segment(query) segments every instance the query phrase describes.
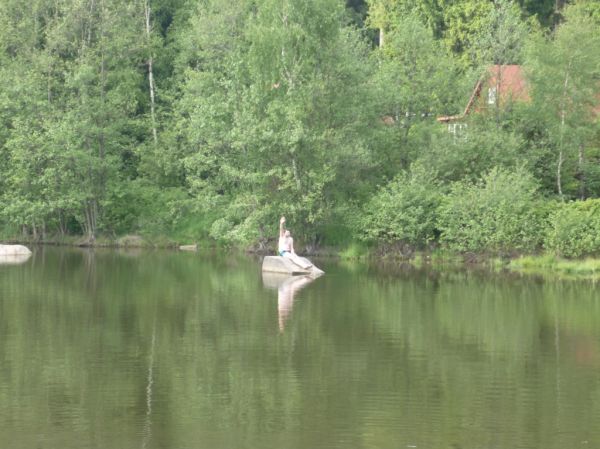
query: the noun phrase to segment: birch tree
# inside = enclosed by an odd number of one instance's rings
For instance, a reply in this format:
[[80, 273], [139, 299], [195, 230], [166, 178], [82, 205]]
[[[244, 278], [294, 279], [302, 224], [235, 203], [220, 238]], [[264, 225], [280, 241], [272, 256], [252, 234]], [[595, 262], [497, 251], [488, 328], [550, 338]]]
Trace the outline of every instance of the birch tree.
[[594, 143], [589, 139], [597, 131], [598, 119], [593, 110], [598, 107], [598, 81], [600, 74], [600, 58], [594, 56], [600, 54], [600, 30], [590, 17], [576, 5], [565, 9], [564, 14], [566, 21], [558, 27], [554, 36], [548, 39], [539, 37], [533, 41], [529, 49], [529, 55], [531, 67], [530, 74], [533, 91], [534, 107], [545, 113], [556, 150], [555, 171], [556, 183], [556, 191], [561, 198], [579, 192], [580, 196], [584, 196], [586, 148]]
[[154, 69], [153, 70], [154, 62], [154, 54], [152, 46], [152, 32], [151, 15], [150, 0], [144, 0], [144, 18], [146, 42], [148, 55], [147, 56], [148, 80], [151, 118], [152, 134], [155, 147], [158, 141], [155, 106], [155, 92]]

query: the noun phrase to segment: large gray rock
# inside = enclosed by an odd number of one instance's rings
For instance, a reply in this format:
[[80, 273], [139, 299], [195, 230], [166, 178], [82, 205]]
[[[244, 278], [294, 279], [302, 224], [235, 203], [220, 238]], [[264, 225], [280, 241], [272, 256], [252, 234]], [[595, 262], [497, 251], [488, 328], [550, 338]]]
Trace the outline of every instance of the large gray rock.
[[31, 251], [26, 247], [22, 245], [4, 245], [0, 244], [0, 256], [8, 256], [27, 255], [31, 255]]
[[[290, 275], [305, 275], [318, 276], [325, 273], [314, 265], [308, 269], [305, 269], [300, 266], [295, 264], [290, 258], [279, 256], [267, 256], [263, 259], [262, 272], [280, 273]], [[304, 264], [308, 265], [312, 263], [305, 258], [298, 257]]]

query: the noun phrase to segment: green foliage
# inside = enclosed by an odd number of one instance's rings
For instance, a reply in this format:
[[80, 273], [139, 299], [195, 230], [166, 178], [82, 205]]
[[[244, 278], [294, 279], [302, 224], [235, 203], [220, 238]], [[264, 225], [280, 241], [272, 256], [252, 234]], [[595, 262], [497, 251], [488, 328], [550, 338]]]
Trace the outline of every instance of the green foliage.
[[158, 188], [144, 179], [111, 185], [102, 204], [104, 215], [102, 226], [103, 231], [113, 235], [121, 235], [129, 233], [139, 233], [152, 236], [164, 234], [170, 234], [177, 224], [189, 211], [189, 199], [183, 190], [178, 188]]
[[432, 135], [431, 144], [422, 150], [419, 156], [419, 161], [437, 172], [440, 179], [446, 182], [452, 182], [466, 179], [473, 182], [481, 178], [481, 176], [496, 167], [510, 168], [515, 166], [521, 159], [524, 143], [520, 134], [498, 128], [495, 123], [484, 117], [480, 117], [480, 121], [471, 121], [467, 128], [456, 134], [449, 133], [441, 126], [437, 133]]
[[436, 215], [442, 197], [440, 187], [433, 172], [420, 165], [412, 165], [410, 172], [402, 172], [391, 182], [379, 190], [366, 206], [360, 231], [363, 239], [368, 241], [401, 242], [417, 246], [423, 246], [434, 240], [436, 233]]
[[376, 28], [382, 29], [385, 34], [389, 31], [399, 30], [399, 22], [404, 18], [411, 15], [417, 17], [433, 32], [436, 37], [439, 37], [444, 25], [442, 8], [438, 4], [425, 0], [367, 0], [369, 7], [369, 15], [368, 24]]
[[401, 168], [405, 170], [422, 147], [422, 132], [430, 134], [432, 129], [427, 126], [431, 123], [432, 116], [442, 115], [447, 111], [456, 109], [468, 93], [467, 89], [462, 90], [462, 84], [456, 64], [443, 50], [430, 31], [414, 16], [410, 15], [401, 19], [393, 29], [387, 34], [385, 47], [375, 52], [376, 62], [379, 68], [374, 76], [374, 81], [377, 89], [374, 93], [380, 109], [390, 122], [384, 129], [385, 143], [379, 155], [381, 166], [377, 174], [383, 173], [391, 178]]
[[458, 55], [463, 65], [466, 67], [478, 64], [478, 53], [479, 49], [477, 45], [479, 37], [486, 28], [490, 26], [490, 17], [493, 12], [494, 4], [486, 0], [464, 0], [456, 2], [451, 2], [443, 11], [445, 30], [443, 40], [448, 49]]
[[[124, 2], [116, 0], [5, 0], [0, 11], [0, 213], [2, 233], [42, 239], [48, 235], [92, 241], [131, 234], [262, 248], [273, 246], [280, 214], [287, 215], [299, 248], [326, 245], [349, 248], [358, 240], [374, 243], [399, 241], [421, 246], [438, 240], [436, 216], [441, 194], [454, 182], [454, 202], [462, 194], [488, 218], [495, 217], [487, 187], [478, 180], [497, 166], [496, 176], [521, 165], [534, 175], [539, 197], [557, 192], [571, 198], [600, 197], [600, 155], [598, 122], [590, 112], [597, 98], [598, 58], [589, 57], [600, 52], [597, 6], [591, 0], [580, 0], [558, 12], [552, 2], [467, 0], [350, 0], [237, 0], [233, 1], [151, 0]], [[462, 134], [450, 134], [434, 117], [461, 112], [483, 67], [491, 63], [520, 63], [526, 40], [531, 104], [513, 105], [486, 114], [474, 109]], [[516, 236], [521, 218], [506, 218], [503, 230], [481, 239], [446, 240], [451, 247], [487, 249], [534, 248], [530, 235]], [[543, 26], [558, 25], [553, 36], [539, 32], [538, 19]], [[372, 46], [377, 29], [383, 31], [380, 49]]]
[[[277, 214], [286, 213], [304, 231], [306, 239], [314, 239], [310, 229], [324, 220], [332, 196], [360, 184], [360, 171], [371, 164], [365, 132], [371, 119], [365, 110], [368, 68], [366, 63], [367, 49], [355, 29], [344, 26], [345, 10], [337, 1], [313, 0], [304, 3], [263, 1], [253, 13], [242, 4], [229, 9], [209, 3], [193, 21], [203, 46], [197, 54], [205, 64], [190, 70], [181, 104], [189, 118], [184, 125], [191, 151], [185, 160], [188, 181], [192, 194], [204, 203], [208, 197], [221, 211], [221, 217], [210, 230], [213, 238], [240, 243], [266, 237], [261, 228], [276, 220]], [[228, 18], [236, 27], [232, 38], [230, 29], [212, 25], [215, 18], [217, 25]], [[216, 40], [213, 33], [224, 33]], [[229, 46], [220, 45], [224, 39]]]
[[556, 0], [519, 0], [519, 3], [526, 14], [533, 17], [540, 22], [541, 25], [548, 28], [554, 24], [555, 20], [555, 15], [560, 12], [556, 10], [557, 3]]
[[585, 201], [578, 201], [561, 204], [555, 212], [550, 216], [550, 225], [547, 233], [545, 245], [548, 249], [563, 257], [580, 257], [585, 255], [598, 254], [600, 250], [600, 199], [590, 199]]
[[459, 251], [488, 251], [499, 252], [515, 250], [532, 250], [538, 247], [541, 242], [541, 231], [544, 225], [544, 210], [536, 196], [537, 185], [530, 174], [523, 169], [512, 171], [504, 169], [493, 169], [478, 182], [460, 181], [452, 184], [450, 192], [441, 205], [438, 225], [441, 231], [441, 241], [451, 249]]
[[600, 66], [597, 58], [589, 57], [600, 53], [600, 28], [587, 13], [576, 5], [564, 10], [565, 22], [558, 27], [553, 37], [535, 36], [528, 45], [529, 76], [532, 88], [533, 107], [542, 115], [552, 143], [555, 163], [557, 167], [555, 178], [556, 191], [559, 195], [582, 196], [587, 188], [586, 183], [591, 180], [582, 175], [585, 171], [586, 149], [595, 145], [594, 139], [598, 131], [598, 121], [591, 109], [598, 103], [597, 91]]
[[540, 256], [526, 256], [513, 260], [509, 264], [509, 268], [516, 271], [547, 276], [553, 279], [559, 278], [574, 279], [590, 279], [596, 281], [600, 278], [600, 260], [596, 259], [579, 259], [577, 260], [563, 259], [553, 254], [545, 254]]
[[526, 22], [522, 19], [522, 13], [518, 5], [509, 0], [500, 0], [493, 3], [494, 7], [488, 14], [485, 21], [488, 23], [478, 32], [478, 38], [474, 46], [476, 53], [477, 60], [487, 64], [518, 64], [522, 62], [522, 49], [529, 32], [529, 27]]
[[369, 255], [369, 250], [367, 246], [363, 243], [358, 242], [354, 242], [344, 247], [343, 247], [339, 254], [340, 258], [346, 260], [353, 260], [360, 259], [365, 257]]

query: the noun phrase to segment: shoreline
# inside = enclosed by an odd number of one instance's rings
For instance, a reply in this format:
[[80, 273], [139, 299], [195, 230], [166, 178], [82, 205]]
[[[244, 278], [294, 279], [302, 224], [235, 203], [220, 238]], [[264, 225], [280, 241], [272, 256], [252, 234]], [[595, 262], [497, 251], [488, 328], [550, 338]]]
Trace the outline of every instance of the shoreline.
[[[488, 253], [458, 253], [439, 248], [435, 248], [423, 250], [388, 248], [381, 246], [368, 247], [360, 244], [351, 244], [345, 247], [324, 247], [302, 252], [306, 257], [333, 258], [344, 261], [392, 263], [398, 265], [409, 265], [415, 268], [481, 268], [493, 271], [504, 271], [539, 276], [548, 279], [600, 280], [600, 257], [588, 257], [576, 259], [569, 259], [546, 253], [529, 254], [515, 253], [498, 254]], [[29, 239], [10, 238], [0, 240], [0, 244], [18, 244], [38, 246], [61, 246], [75, 248], [136, 249], [169, 249], [184, 252], [198, 252], [219, 250], [234, 253], [242, 253], [255, 256], [262, 256], [275, 254], [272, 248], [261, 248], [225, 246], [210, 241], [180, 242], [165, 235], [151, 238], [138, 235], [126, 235], [115, 239], [110, 239], [103, 237], [90, 241], [81, 236], [69, 236], [61, 238], [40, 239], [36, 241]]]

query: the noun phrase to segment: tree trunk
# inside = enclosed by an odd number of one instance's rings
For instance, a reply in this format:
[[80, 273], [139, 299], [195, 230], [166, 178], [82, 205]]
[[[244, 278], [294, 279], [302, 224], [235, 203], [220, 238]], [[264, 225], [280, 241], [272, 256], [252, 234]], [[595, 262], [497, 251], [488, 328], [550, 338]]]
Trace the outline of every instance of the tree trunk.
[[95, 240], [95, 235], [97, 230], [98, 210], [98, 201], [103, 195], [106, 183], [106, 172], [104, 164], [104, 160], [106, 156], [106, 141], [105, 130], [108, 120], [107, 114], [106, 97], [107, 74], [106, 65], [105, 42], [106, 37], [105, 32], [105, 23], [106, 13], [104, 0], [100, 0], [100, 18], [99, 22], [100, 30], [100, 38], [99, 42], [100, 50], [100, 99], [101, 109], [99, 117], [98, 156], [100, 162], [97, 171], [97, 175], [92, 192], [93, 197], [88, 203], [90, 230], [88, 237], [91, 243]]
[[145, 28], [146, 37], [149, 53], [147, 64], [148, 70], [148, 76], [150, 100], [151, 119], [153, 140], [156, 147], [158, 142], [156, 125], [155, 106], [155, 91], [153, 69], [153, 55], [151, 43], [151, 17], [150, 0], [144, 0]]
[[63, 210], [59, 210], [58, 212], [59, 230], [60, 236], [63, 237], [66, 235], [66, 223], [65, 219], [64, 212]]
[[565, 0], [555, 0], [554, 5], [553, 30], [556, 30], [557, 27], [560, 23], [560, 13], [563, 8], [565, 4]]
[[302, 188], [301, 182], [298, 171], [295, 157], [292, 154], [292, 166], [294, 179], [295, 179], [298, 191], [301, 192]]
[[563, 160], [563, 154], [562, 145], [559, 151], [559, 157], [557, 167], [557, 187], [559, 196], [563, 199], [563, 197], [561, 175]]
[[38, 240], [38, 236], [37, 229], [35, 222], [35, 220], [32, 220], [32, 226], [33, 240], [36, 241]]
[[100, 121], [99, 148], [99, 156], [101, 160], [104, 159], [105, 153], [105, 143], [104, 128], [106, 125], [106, 106], [105, 104], [107, 76], [106, 71], [105, 50], [104, 46], [105, 42], [104, 21], [105, 16], [104, 1], [100, 0], [101, 15], [100, 24], [100, 51], [101, 55], [100, 68], [100, 95], [102, 111], [101, 110]]
[[50, 61], [48, 64], [47, 84], [47, 97], [48, 105], [50, 106], [52, 98], [51, 91], [51, 83], [52, 67]]
[[499, 129], [501, 125], [500, 120], [500, 90], [502, 79], [502, 65], [498, 65], [498, 72], [496, 77], [495, 90], [496, 88], [495, 97], [495, 111], [496, 125]]
[[561, 179], [562, 171], [562, 167], [564, 160], [564, 137], [566, 120], [567, 96], [567, 92], [569, 81], [569, 76], [572, 60], [569, 60], [566, 71], [563, 87], [563, 93], [561, 103], [560, 118], [561, 118], [559, 134], [559, 160], [557, 166], [557, 185], [559, 196], [563, 199], [562, 183]]
[[[92, 22], [93, 12], [95, 8], [95, 0], [91, 0], [90, 5], [90, 18], [88, 26], [87, 40], [87, 44], [91, 46], [92, 30]], [[85, 46], [85, 40], [84, 38], [84, 48]]]
[[579, 189], [579, 196], [581, 200], [584, 200], [586, 196], [585, 182], [584, 161], [584, 148], [583, 144], [579, 145], [578, 163], [578, 167]]
[[95, 199], [91, 199], [86, 202], [85, 209], [85, 224], [84, 229], [87, 238], [90, 243], [95, 240], [95, 236], [97, 225], [97, 203]]

